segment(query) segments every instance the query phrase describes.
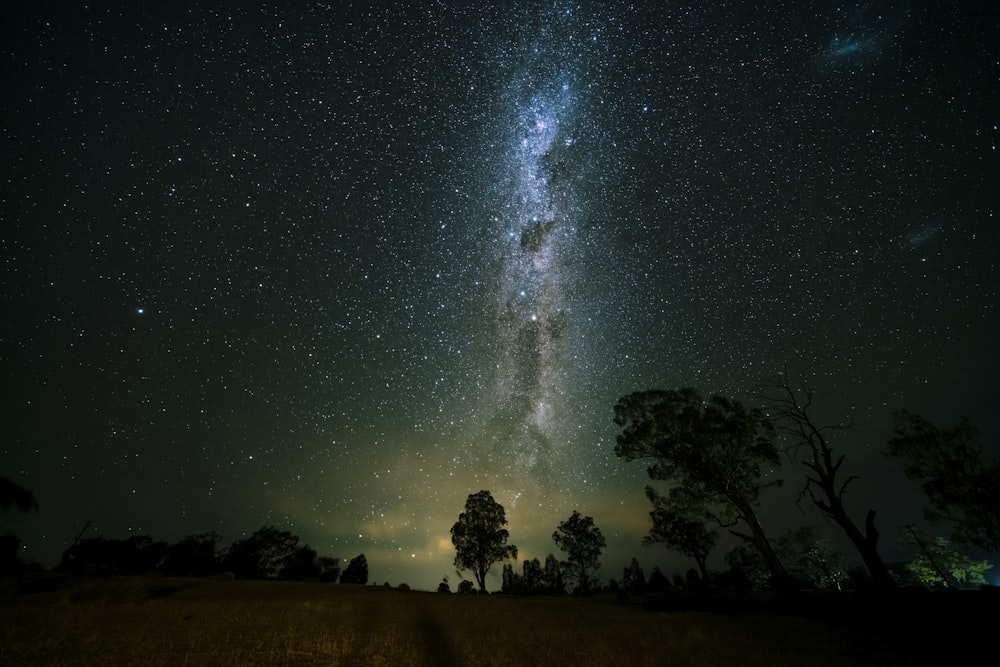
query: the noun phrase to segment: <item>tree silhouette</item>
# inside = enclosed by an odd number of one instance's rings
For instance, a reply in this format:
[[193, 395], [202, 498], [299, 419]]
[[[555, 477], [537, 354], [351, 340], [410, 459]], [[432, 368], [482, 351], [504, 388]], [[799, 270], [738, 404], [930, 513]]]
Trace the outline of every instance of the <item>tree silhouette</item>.
[[897, 585], [877, 549], [879, 533], [875, 526], [875, 510], [869, 509], [866, 517], [864, 534], [846, 511], [843, 495], [856, 476], [844, 478], [841, 472], [846, 454], [836, 455], [828, 438], [831, 431], [844, 430], [843, 426], [817, 425], [809, 414], [813, 404], [813, 392], [804, 384], [794, 387], [786, 375], [781, 380], [766, 387], [764, 397], [770, 402], [769, 411], [773, 415], [779, 431], [791, 439], [791, 445], [785, 450], [792, 459], [799, 462], [806, 470], [805, 480], [799, 495], [799, 501], [808, 496], [813, 505], [839, 525], [858, 551], [877, 589], [892, 590]]
[[920, 480], [922, 488], [934, 509], [925, 510], [926, 517], [932, 521], [944, 520], [952, 523], [954, 531], [952, 539], [963, 544], [977, 546], [990, 551], [1000, 551], [1000, 461], [985, 463], [977, 429], [964, 419], [952, 429], [940, 429], [918, 415], [905, 411], [894, 412], [895, 435], [888, 443], [886, 454], [902, 463], [906, 476], [910, 479]]
[[[781, 482], [762, 482], [761, 466], [779, 466], [779, 453], [774, 444], [774, 430], [758, 409], [748, 410], [738, 401], [714, 395], [705, 403], [697, 390], [688, 387], [677, 390], [653, 390], [633, 393], [619, 399], [614, 409], [614, 421], [622, 429], [616, 440], [616, 454], [628, 460], [644, 458], [653, 460], [647, 471], [653, 480], [673, 481], [676, 485], [668, 495], [670, 505], [703, 513], [758, 550], [777, 584], [783, 589], [794, 589], [794, 584], [771, 545], [756, 513], [761, 489]], [[749, 534], [737, 531], [734, 527], [741, 522], [747, 524]]]
[[507, 524], [504, 507], [495, 501], [489, 491], [483, 490], [468, 496], [465, 506], [465, 510], [451, 529], [452, 542], [456, 549], [455, 566], [459, 571], [466, 570], [472, 571], [481, 592], [485, 592], [485, 582], [486, 574], [494, 563], [510, 558], [517, 559], [517, 546], [506, 544], [510, 534], [502, 527]]
[[307, 545], [300, 545], [295, 548], [284, 560], [278, 574], [279, 579], [292, 580], [318, 579], [320, 575], [320, 569], [317, 552]]
[[62, 572], [100, 576], [144, 574], [156, 570], [165, 557], [169, 547], [165, 542], [155, 541], [148, 535], [136, 535], [123, 540], [97, 537], [80, 540], [64, 551], [57, 569]]
[[318, 557], [316, 562], [319, 573], [318, 575], [320, 582], [336, 582], [340, 574], [339, 559], [326, 556]]
[[364, 585], [368, 583], [369, 575], [367, 560], [365, 554], [360, 554], [352, 559], [341, 575], [340, 580], [342, 584], [357, 584]]
[[802, 584], [825, 590], [841, 591], [843, 582], [849, 579], [848, 564], [841, 554], [834, 548], [828, 538], [818, 535], [813, 528], [807, 526], [787, 531], [776, 540], [776, 548], [791, 575]]
[[621, 588], [627, 593], [634, 595], [640, 595], [645, 592], [646, 586], [646, 581], [643, 569], [636, 558], [632, 558], [630, 565], [626, 566], [623, 571], [621, 582]]
[[561, 564], [554, 554], [549, 553], [546, 557], [543, 572], [543, 583], [545, 591], [550, 594], [565, 594], [565, 586]]
[[600, 566], [599, 558], [607, 543], [599, 528], [595, 526], [591, 516], [582, 516], [575, 510], [568, 519], [560, 523], [552, 536], [558, 548], [566, 554], [567, 569], [573, 573], [582, 592], [587, 593], [591, 591], [591, 580], [588, 574], [590, 570], [597, 570]]
[[650, 514], [653, 523], [648, 536], [642, 541], [646, 545], [659, 543], [695, 560], [703, 583], [708, 581], [707, 559], [716, 543], [717, 534], [707, 529], [703, 520], [675, 507], [671, 506], [668, 499], [657, 492], [652, 487], [646, 486], [646, 494], [654, 508]]
[[202, 577], [214, 575], [222, 571], [222, 565], [220, 561], [218, 545], [220, 538], [218, 534], [214, 532], [187, 536], [177, 543], [169, 546], [166, 556], [159, 569], [175, 576], [193, 576]]
[[223, 567], [239, 578], [273, 578], [278, 576], [288, 560], [294, 557], [298, 548], [298, 537], [287, 531], [280, 531], [273, 526], [265, 526], [255, 531], [251, 536], [233, 543], [226, 551], [223, 557]]

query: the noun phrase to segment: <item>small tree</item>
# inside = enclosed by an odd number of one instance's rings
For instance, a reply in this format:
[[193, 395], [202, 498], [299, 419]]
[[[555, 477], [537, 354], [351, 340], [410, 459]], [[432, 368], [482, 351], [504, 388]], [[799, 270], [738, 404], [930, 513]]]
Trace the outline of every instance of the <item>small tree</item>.
[[948, 539], [939, 536], [927, 542], [911, 526], [904, 534], [904, 541], [918, 550], [915, 558], [906, 564], [907, 570], [913, 574], [920, 583], [931, 588], [972, 588], [987, 584], [986, 573], [993, 565], [989, 561], [972, 559], [968, 554], [959, 552]]
[[772, 576], [758, 551], [748, 544], [739, 544], [725, 555], [725, 561], [730, 570], [723, 579], [738, 588], [742, 587], [739, 583], [741, 579], [745, 586], [757, 590], [761, 590], [767, 587], [772, 581]]
[[646, 586], [646, 581], [643, 569], [636, 558], [632, 558], [630, 565], [624, 567], [621, 583], [621, 589], [630, 594], [635, 595], [640, 595], [645, 592]]
[[524, 560], [522, 564], [522, 576], [521, 584], [523, 589], [522, 593], [533, 594], [541, 592], [544, 587], [544, 574], [541, 563], [536, 557], [530, 560]]
[[546, 557], [543, 573], [543, 586], [546, 593], [551, 594], [565, 594], [565, 586], [561, 564], [554, 554], [549, 553]]
[[575, 510], [568, 519], [560, 523], [552, 537], [558, 548], [566, 554], [566, 568], [574, 573], [581, 591], [585, 593], [590, 592], [592, 583], [588, 573], [600, 567], [599, 557], [606, 546], [606, 542], [599, 528], [595, 526], [591, 516], [582, 516]]
[[519, 576], [513, 570], [513, 565], [509, 563], [504, 563], [502, 567], [501, 576], [501, 592], [505, 594], [516, 594], [520, 593], [521, 582]]
[[[651, 479], [675, 482], [668, 496], [671, 505], [700, 511], [755, 548], [760, 554], [777, 585], [784, 589], [794, 589], [794, 584], [769, 541], [756, 513], [761, 489], [780, 484], [780, 480], [764, 483], [762, 469], [766, 464], [769, 472], [780, 463], [773, 427], [758, 409], [748, 410], [738, 401], [714, 394], [706, 403], [695, 388], [683, 388], [678, 390], [654, 390], [634, 393], [620, 398], [614, 409], [614, 421], [622, 429], [616, 439], [615, 454], [629, 461], [640, 458], [653, 460], [647, 471]], [[734, 527], [741, 523], [747, 526], [749, 534], [738, 531]]]
[[369, 578], [369, 572], [367, 560], [365, 554], [360, 554], [351, 560], [341, 575], [340, 580], [342, 584], [352, 584], [367, 585]]
[[964, 419], [953, 429], [940, 429], [918, 415], [905, 411], [894, 413], [895, 435], [888, 443], [886, 455], [901, 462], [907, 478], [921, 480], [921, 486], [934, 509], [924, 511], [929, 521], [948, 521], [954, 526], [953, 540], [965, 544], [980, 547], [988, 551], [1000, 551], [1000, 461], [985, 462], [977, 429]]
[[836, 591], [842, 590], [842, 583], [850, 578], [848, 564], [841, 554], [833, 547], [829, 538], [817, 535], [811, 527], [806, 526], [789, 531], [777, 539], [775, 547], [792, 576], [803, 585], [812, 586], [820, 589]]
[[695, 560], [703, 583], [708, 583], [707, 560], [716, 543], [717, 534], [707, 529], [703, 520], [670, 505], [668, 499], [658, 493], [651, 487], [647, 487], [646, 492], [655, 509], [650, 514], [653, 524], [649, 534], [642, 542], [646, 545], [659, 543]]
[[504, 507], [495, 501], [489, 491], [483, 490], [468, 496], [465, 506], [465, 510], [451, 529], [452, 542], [456, 549], [455, 566], [459, 571], [472, 570], [481, 592], [486, 592], [485, 576], [493, 564], [509, 558], [517, 559], [517, 546], [506, 544], [510, 534], [503, 528], [507, 523]]

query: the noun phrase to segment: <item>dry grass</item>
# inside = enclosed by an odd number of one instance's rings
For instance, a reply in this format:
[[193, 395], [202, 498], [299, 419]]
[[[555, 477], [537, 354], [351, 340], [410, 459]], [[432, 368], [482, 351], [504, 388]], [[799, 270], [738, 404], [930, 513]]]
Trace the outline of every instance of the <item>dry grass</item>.
[[610, 599], [524, 598], [450, 595], [324, 584], [265, 582], [232, 582], [131, 578], [68, 582], [55, 590], [8, 596], [0, 602], [0, 665], [356, 665], [360, 666], [449, 665], [505, 666], [546, 665], [811, 665], [863, 665], [878, 655], [880, 662], [893, 655], [882, 646], [864, 648], [832, 624], [792, 617], [765, 614], [729, 615], [694, 612], [654, 613]]

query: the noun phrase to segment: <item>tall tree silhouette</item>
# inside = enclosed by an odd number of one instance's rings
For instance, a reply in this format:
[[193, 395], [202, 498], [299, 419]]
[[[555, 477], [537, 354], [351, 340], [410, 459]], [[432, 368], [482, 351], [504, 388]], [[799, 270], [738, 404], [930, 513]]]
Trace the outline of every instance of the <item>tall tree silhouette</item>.
[[456, 549], [455, 567], [460, 570], [472, 570], [481, 592], [485, 592], [485, 582], [486, 574], [494, 563], [510, 558], [517, 559], [517, 546], [507, 544], [509, 533], [504, 527], [507, 523], [504, 507], [496, 502], [489, 491], [483, 490], [468, 496], [464, 512], [460, 513], [458, 521], [451, 527], [452, 542]]
[[369, 572], [367, 560], [365, 554], [360, 554], [352, 559], [341, 575], [340, 580], [341, 584], [358, 584], [363, 585], [367, 584], [369, 577]]
[[559, 524], [552, 537], [558, 548], [566, 554], [567, 569], [576, 577], [581, 591], [587, 594], [591, 589], [591, 580], [589, 573], [596, 570], [600, 567], [599, 557], [606, 546], [605, 538], [590, 516], [582, 516], [575, 510], [570, 517]]
[[[632, 393], [619, 399], [614, 409], [614, 421], [621, 429], [616, 440], [615, 454], [627, 460], [650, 459], [652, 463], [647, 470], [652, 479], [676, 483], [667, 496], [671, 505], [701, 512], [753, 546], [761, 555], [776, 585], [784, 589], [794, 589], [795, 585], [768, 539], [756, 511], [761, 490], [781, 481], [763, 482], [762, 466], [767, 466], [767, 475], [780, 463], [772, 426], [758, 409], [748, 410], [738, 401], [715, 395], [705, 402], [698, 391], [690, 387], [677, 390], [652, 390]], [[734, 527], [742, 522], [750, 532], [744, 533]]]
[[879, 533], [875, 526], [875, 509], [868, 509], [863, 533], [845, 508], [844, 495], [850, 483], [858, 477], [842, 475], [842, 468], [847, 454], [835, 452], [829, 438], [829, 434], [846, 428], [840, 425], [819, 425], [812, 419], [813, 393], [803, 382], [794, 388], [787, 375], [780, 380], [765, 387], [761, 396], [769, 403], [769, 409], [779, 432], [791, 440], [786, 452], [792, 460], [798, 462], [806, 469], [805, 480], [799, 494], [799, 502], [806, 497], [824, 514], [840, 526], [859, 553], [877, 589], [890, 590], [896, 588], [896, 583], [878, 551]]

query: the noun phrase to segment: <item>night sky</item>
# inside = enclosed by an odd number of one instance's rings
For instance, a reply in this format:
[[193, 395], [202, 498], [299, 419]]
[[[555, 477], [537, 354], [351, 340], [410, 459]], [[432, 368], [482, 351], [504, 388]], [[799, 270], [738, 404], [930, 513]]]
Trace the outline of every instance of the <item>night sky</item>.
[[[945, 427], [967, 414], [997, 456], [1000, 317], [1000, 12], [995, 2], [556, 2], [430, 3], [5, 3], [0, 11], [0, 244], [0, 370], [4, 392], [0, 473], [34, 491], [41, 511], [0, 516], [0, 528], [24, 539], [23, 559], [52, 565], [89, 520], [88, 536], [150, 535], [168, 541], [215, 529], [225, 545], [268, 523], [293, 532], [325, 556], [368, 558], [372, 579], [432, 590], [444, 575], [456, 582], [449, 531], [469, 494], [488, 488], [505, 508], [521, 559], [558, 553], [550, 534], [575, 509], [593, 517], [609, 541], [601, 577], [616, 579], [632, 556], [671, 573], [694, 563], [640, 543], [649, 526], [645, 466], [615, 458], [612, 407], [619, 396], [641, 389], [691, 386], [755, 402], [755, 387], [785, 370], [813, 386], [819, 421], [854, 424], [837, 442], [851, 457], [849, 507], [858, 519], [875, 506], [887, 558], [900, 557], [893, 537], [901, 525], [920, 520], [923, 496], [882, 454], [894, 409], [909, 408]], [[834, 537], [839, 529], [794, 506], [797, 473], [786, 464], [787, 489], [764, 494], [763, 522], [774, 535], [807, 523]]]

